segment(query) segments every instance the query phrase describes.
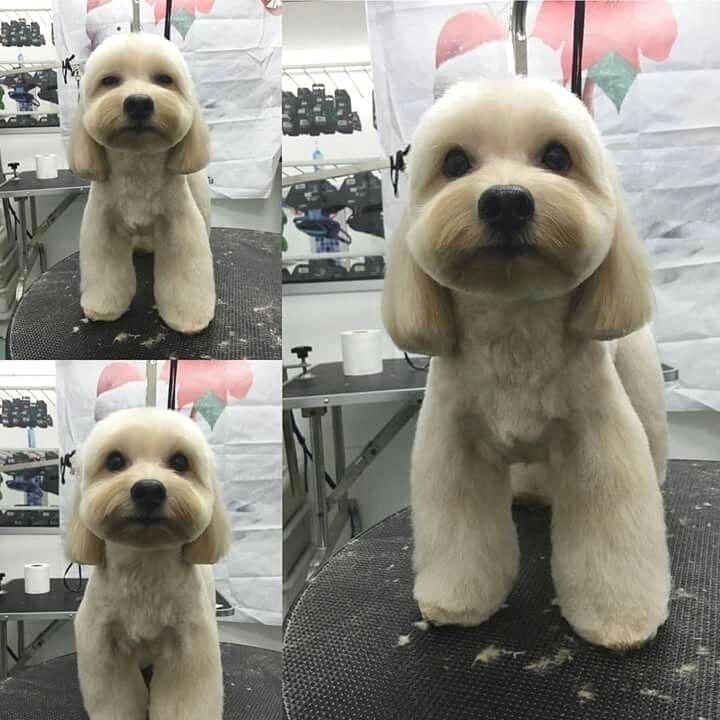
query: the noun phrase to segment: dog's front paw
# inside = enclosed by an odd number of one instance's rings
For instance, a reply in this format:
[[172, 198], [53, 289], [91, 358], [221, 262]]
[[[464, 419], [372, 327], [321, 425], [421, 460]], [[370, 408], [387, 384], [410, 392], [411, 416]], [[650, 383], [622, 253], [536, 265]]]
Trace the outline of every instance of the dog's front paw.
[[109, 296], [109, 295], [102, 296], [96, 293], [86, 293], [82, 293], [81, 302], [81, 307], [86, 318], [93, 321], [103, 321], [108, 322], [116, 320], [124, 314], [128, 309], [132, 300], [132, 296], [126, 297]]
[[590, 643], [614, 650], [628, 650], [640, 647], [652, 640], [656, 635], [659, 627], [666, 621], [667, 612], [657, 611], [644, 611], [640, 609], [607, 608], [600, 612], [590, 606], [574, 613], [566, 613], [563, 609], [563, 614], [578, 635]]
[[479, 578], [474, 578], [470, 581], [464, 580], [453, 584], [432, 576], [424, 572], [416, 579], [414, 595], [423, 619], [435, 625], [475, 626], [484, 622], [502, 607], [513, 583], [511, 577], [498, 578], [494, 581], [486, 582], [478, 582]]
[[176, 308], [158, 308], [158, 312], [163, 320], [171, 329], [184, 334], [196, 334], [206, 329], [214, 317], [214, 303], [212, 310], [207, 309], [189, 308], [182, 309]]

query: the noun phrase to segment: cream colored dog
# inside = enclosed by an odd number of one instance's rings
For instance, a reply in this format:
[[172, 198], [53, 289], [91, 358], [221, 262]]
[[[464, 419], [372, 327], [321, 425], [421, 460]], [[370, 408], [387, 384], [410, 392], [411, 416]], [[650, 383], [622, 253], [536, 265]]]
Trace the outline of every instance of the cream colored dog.
[[557, 84], [526, 79], [457, 84], [423, 116], [412, 140], [407, 209], [392, 246], [383, 304], [385, 325], [399, 348], [433, 355], [412, 457], [412, 504], [415, 540], [415, 596], [423, 616], [435, 624], [479, 625], [502, 607], [518, 572], [518, 543], [511, 513], [511, 468], [520, 470], [515, 490], [552, 498], [552, 573], [562, 613], [580, 636], [595, 644], [624, 649], [649, 641], [667, 617], [670, 577], [660, 485], [666, 469], [666, 430], [661, 369], [648, 323], [652, 304], [649, 271], [598, 131], [582, 103]]
[[143, 33], [112, 36], [90, 55], [81, 83], [79, 111], [74, 123], [69, 150], [69, 165], [75, 174], [93, 180], [80, 232], [81, 305], [89, 320], [113, 321], [126, 312], [137, 290], [132, 255], [135, 247], [155, 252], [154, 289], [158, 312], [168, 326], [183, 333], [195, 333], [205, 329], [214, 316], [216, 301], [212, 259], [209, 242], [209, 190], [205, 169], [209, 158], [209, 138], [185, 63], [178, 49], [162, 37]]
[[[229, 524], [214, 477], [214, 458], [199, 429], [190, 419], [172, 411], [140, 408], [119, 411], [97, 424], [82, 447], [79, 494], [67, 534], [68, 556], [75, 562], [95, 565], [75, 620], [79, 678], [85, 708], [91, 720], [145, 720], [149, 706], [149, 720], [222, 720], [223, 684], [215, 609], [215, 595], [212, 568], [198, 565], [215, 563], [226, 551], [229, 543]], [[153, 665], [152, 682], [148, 693], [140, 669]]]

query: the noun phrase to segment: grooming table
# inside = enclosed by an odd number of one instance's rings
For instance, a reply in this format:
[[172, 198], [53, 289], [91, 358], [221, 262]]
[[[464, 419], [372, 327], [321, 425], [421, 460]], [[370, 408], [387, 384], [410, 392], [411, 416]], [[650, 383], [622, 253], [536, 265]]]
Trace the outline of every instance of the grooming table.
[[[53, 659], [27, 669], [0, 684], [0, 705], [3, 720], [87, 720], [87, 716], [83, 709], [77, 674], [76, 655], [72, 654]], [[223, 720], [281, 720], [280, 684], [281, 680], [281, 654], [274, 651], [226, 643], [221, 643], [225, 698]]]
[[[0, 196], [2, 200], [5, 225], [9, 235], [15, 226], [11, 223], [10, 200], [15, 200], [20, 227], [16, 229], [15, 239], [17, 244], [20, 272], [16, 294], [19, 298], [24, 292], [28, 276], [39, 257], [41, 273], [46, 270], [46, 258], [43, 237], [49, 228], [79, 196], [89, 190], [90, 182], [73, 174], [68, 170], [58, 170], [58, 178], [43, 181], [37, 178], [34, 171], [19, 172], [16, 178], [9, 173], [5, 175], [6, 179], [0, 185]], [[62, 194], [64, 196], [39, 227], [37, 220], [36, 197]], [[33, 235], [32, 240], [26, 236], [28, 231]], [[28, 223], [28, 202], [30, 214]]]
[[218, 300], [215, 317], [208, 328], [199, 334], [188, 336], [168, 329], [154, 308], [152, 269], [153, 255], [136, 254], [134, 259], [138, 281], [138, 290], [129, 311], [115, 322], [91, 322], [84, 318], [80, 303], [79, 254], [75, 253], [52, 267], [32, 284], [18, 304], [7, 333], [7, 359], [110, 359], [225, 358], [280, 359], [281, 348], [280, 236], [276, 234], [228, 228], [212, 228], [211, 238]]
[[[6, 650], [8, 639], [7, 627], [9, 621], [15, 621], [17, 625], [17, 647], [19, 659], [12, 669], [13, 674], [24, 668], [36, 650], [41, 646], [67, 622], [73, 618], [80, 604], [88, 579], [83, 580], [77, 592], [67, 589], [62, 579], [52, 578], [50, 582], [50, 592], [42, 595], [29, 595], [24, 592], [24, 579], [11, 580], [2, 587], [6, 594], [0, 594], [0, 680], [8, 676], [8, 662]], [[25, 646], [25, 621], [51, 621], [29, 645]], [[233, 616], [235, 610], [222, 595], [216, 592], [216, 616], [221, 617]], [[70, 578], [66, 581], [70, 588], [78, 587], [78, 580]]]
[[[413, 417], [418, 413], [424, 392], [427, 373], [413, 369], [404, 359], [383, 359], [383, 373], [352, 377], [344, 375], [342, 362], [336, 362], [312, 366], [309, 374], [297, 376], [285, 384], [283, 390], [283, 428], [290, 478], [296, 486], [305, 481], [300, 478], [295, 459], [290, 411], [299, 408], [310, 424], [310, 443], [314, 460], [312, 484], [310, 491], [313, 515], [316, 519], [314, 543], [316, 550], [308, 568], [311, 576], [326, 559], [329, 552], [335, 545], [353, 509], [347, 493], [365, 469]], [[344, 406], [351, 405], [399, 401], [404, 403], [350, 464], [346, 464], [342, 410]], [[323, 446], [323, 420], [327, 412], [327, 407], [331, 409], [332, 432], [335, 460], [335, 472], [336, 488], [327, 495], [325, 478], [326, 468]], [[329, 517], [334, 505], [337, 511], [331, 524]]]
[[669, 619], [649, 646], [623, 655], [592, 646], [575, 635], [553, 602], [555, 596], [550, 573], [549, 509], [515, 509], [522, 554], [520, 573], [506, 607], [478, 628], [418, 628], [420, 615], [412, 596], [412, 537], [409, 511], [400, 511], [348, 543], [323, 566], [288, 613], [284, 635], [283, 701], [287, 720], [576, 720], [717, 720], [720, 716], [720, 462], [671, 461], [664, 492], [673, 579]]

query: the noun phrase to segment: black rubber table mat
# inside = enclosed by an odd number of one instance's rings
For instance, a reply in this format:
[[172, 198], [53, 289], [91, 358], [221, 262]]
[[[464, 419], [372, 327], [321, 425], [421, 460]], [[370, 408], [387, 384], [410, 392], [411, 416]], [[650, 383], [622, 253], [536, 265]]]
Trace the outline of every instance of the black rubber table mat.
[[412, 597], [412, 544], [409, 511], [401, 511], [358, 537], [332, 557], [291, 608], [285, 629], [283, 696], [286, 717], [292, 720], [561, 720], [584, 718], [598, 720], [718, 720], [720, 710], [720, 463], [672, 461], [664, 492], [674, 586], [669, 619], [649, 646], [623, 655], [589, 645], [576, 636], [553, 603], [555, 595], [550, 574], [549, 510], [515, 509], [522, 553], [521, 573], [504, 609], [478, 628], [420, 628], [412, 624], [421, 618]]
[[[283, 400], [288, 401], [318, 397], [334, 397], [352, 394], [385, 393], [402, 390], [423, 390], [427, 379], [427, 373], [413, 369], [404, 359], [383, 359], [383, 373], [360, 376], [348, 376], [344, 375], [342, 362], [325, 363], [312, 366], [311, 372], [314, 377], [308, 378], [296, 377], [283, 387]], [[420, 359], [418, 363], [423, 364], [427, 361]]]
[[75, 253], [52, 267], [32, 284], [19, 303], [7, 332], [7, 359], [160, 359], [169, 358], [279, 359], [281, 355], [280, 235], [237, 229], [213, 228], [211, 238], [218, 301], [214, 320], [206, 330], [196, 335], [188, 336], [168, 329], [154, 308], [152, 273], [154, 256], [135, 254], [135, 264], [138, 281], [138, 290], [129, 311], [115, 322], [89, 322], [83, 316], [79, 300], [79, 255]]
[[58, 194], [71, 191], [89, 190], [90, 181], [75, 175], [68, 170], [62, 170], [58, 171], [58, 178], [39, 180], [34, 171], [26, 171], [19, 173], [17, 179], [12, 179], [11, 173], [8, 180], [0, 184], [0, 197], [6, 196], [13, 197], [36, 194]]
[[[77, 674], [76, 654], [59, 657], [29, 668], [0, 683], [0, 716], [5, 720], [89, 720], [83, 709]], [[225, 692], [224, 720], [279, 720], [281, 716], [280, 684], [281, 680], [281, 654], [277, 652], [227, 643], [221, 643]]]
[[[24, 579], [18, 579], [12, 580], [3, 585], [6, 594], [0, 594], [0, 616], [5, 615], [39, 613], [45, 614], [52, 613], [73, 613], [77, 611], [87, 584], [87, 579], [83, 579], [80, 584], [76, 578], [71, 577], [67, 582], [68, 588], [60, 578], [50, 578], [50, 593], [31, 595], [24, 593]], [[225, 615], [233, 609], [226, 598], [216, 591], [216, 609], [220, 615]], [[73, 588], [80, 588], [77, 592]]]

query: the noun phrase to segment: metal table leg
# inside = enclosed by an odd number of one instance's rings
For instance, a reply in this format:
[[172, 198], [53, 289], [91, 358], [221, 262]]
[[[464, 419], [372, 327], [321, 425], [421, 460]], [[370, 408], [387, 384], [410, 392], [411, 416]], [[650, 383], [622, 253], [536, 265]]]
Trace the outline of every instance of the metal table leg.
[[322, 432], [322, 418], [326, 412], [326, 408], [309, 408], [302, 411], [303, 416], [309, 418], [311, 443], [313, 455], [314, 482], [315, 486], [314, 492], [310, 493], [315, 517], [314, 527], [316, 552], [310, 564], [308, 572], [308, 577], [312, 576], [324, 561], [328, 551], [329, 522], [325, 488], [325, 473], [326, 473]]
[[23, 655], [25, 648], [25, 629], [24, 620], [19, 620], [17, 623], [17, 654], [19, 658]]
[[8, 674], [7, 637], [7, 619], [0, 620], [0, 681], [6, 678]]
[[19, 301], [22, 296], [30, 269], [28, 265], [27, 221], [26, 207], [27, 201], [27, 197], [17, 197], [15, 200], [17, 204], [18, 214], [20, 224], [18, 240], [19, 256], [18, 260], [20, 269], [20, 275], [16, 291], [16, 299]]

